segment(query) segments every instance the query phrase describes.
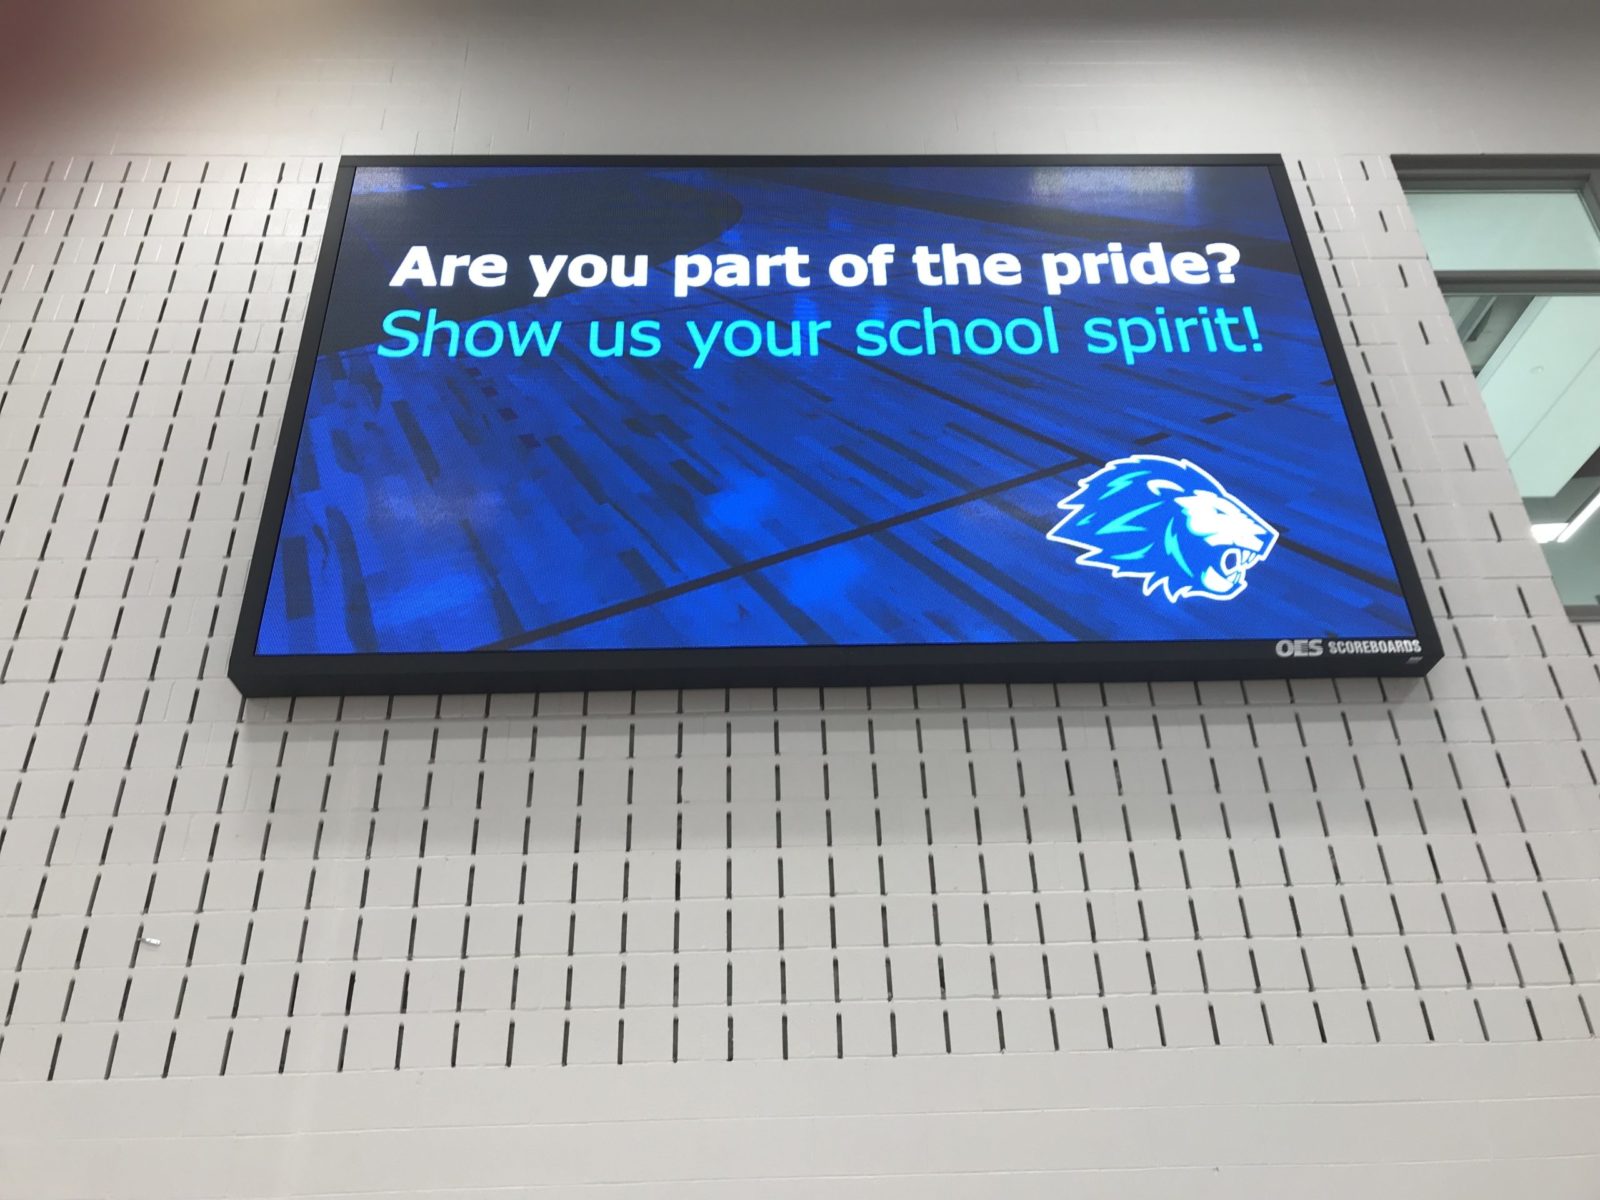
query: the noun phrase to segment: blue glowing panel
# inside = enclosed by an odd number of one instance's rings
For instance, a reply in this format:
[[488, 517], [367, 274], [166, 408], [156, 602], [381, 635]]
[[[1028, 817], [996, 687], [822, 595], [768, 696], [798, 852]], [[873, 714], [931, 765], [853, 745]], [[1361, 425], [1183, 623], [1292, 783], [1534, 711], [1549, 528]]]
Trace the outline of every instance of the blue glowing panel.
[[1281, 169], [1261, 161], [1197, 165], [750, 161], [717, 164], [363, 165], [345, 169], [349, 200], [323, 251], [338, 257], [313, 307], [315, 364], [285, 427], [294, 453], [283, 455], [243, 626], [247, 660], [518, 655], [534, 666], [542, 652], [1247, 643], [1283, 660], [1344, 643], [1416, 666], [1434, 638], [1387, 500], [1345, 402], [1281, 198]]

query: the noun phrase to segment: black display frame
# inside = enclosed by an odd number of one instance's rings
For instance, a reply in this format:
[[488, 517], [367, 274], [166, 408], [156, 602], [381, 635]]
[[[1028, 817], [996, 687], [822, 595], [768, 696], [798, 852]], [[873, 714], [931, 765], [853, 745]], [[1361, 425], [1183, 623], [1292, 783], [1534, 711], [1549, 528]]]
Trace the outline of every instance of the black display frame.
[[[333, 695], [386, 695], [721, 687], [869, 686], [919, 683], [1180, 680], [1423, 675], [1443, 656], [1441, 644], [1358, 391], [1285, 163], [1280, 155], [620, 155], [492, 156], [344, 156], [339, 161], [292, 379], [250, 563], [227, 675], [246, 697]], [[447, 166], [698, 167], [891, 166], [1253, 166], [1268, 170], [1420, 648], [1416, 653], [1344, 653], [1318, 639], [999, 643], [533, 651], [524, 650], [316, 655], [258, 655], [256, 650], [355, 175], [362, 168]]]

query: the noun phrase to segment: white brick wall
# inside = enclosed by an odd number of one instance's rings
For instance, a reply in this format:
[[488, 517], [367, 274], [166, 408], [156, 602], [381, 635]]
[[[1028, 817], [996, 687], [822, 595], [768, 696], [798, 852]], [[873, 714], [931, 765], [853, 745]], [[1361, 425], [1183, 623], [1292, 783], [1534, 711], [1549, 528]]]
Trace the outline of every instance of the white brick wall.
[[[1063, 15], [1058, 6], [588, 6], [581, 15], [509, 6], [160, 4], [30, 8], [0, 52], [0, 1147], [0, 1197], [574, 1194], [852, 1196], [1594, 1196], [1600, 1189], [1599, 675], [1589, 641], [1564, 618], [1385, 156], [1400, 151], [1595, 151], [1600, 19], [1575, 7], [1367, 6], [1249, 18], [1240, 6]], [[241, 703], [222, 674], [337, 153], [426, 151], [1284, 151], [1450, 654], [1426, 681], [942, 688]]]

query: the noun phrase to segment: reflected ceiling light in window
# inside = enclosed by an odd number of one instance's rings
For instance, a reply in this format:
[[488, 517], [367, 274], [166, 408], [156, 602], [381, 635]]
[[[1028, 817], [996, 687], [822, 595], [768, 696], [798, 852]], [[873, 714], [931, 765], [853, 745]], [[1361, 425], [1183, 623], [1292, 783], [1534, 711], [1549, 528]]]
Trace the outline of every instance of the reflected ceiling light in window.
[[1555, 539], [1559, 543], [1564, 543], [1571, 539], [1594, 514], [1600, 507], [1600, 492], [1597, 492], [1584, 507]]

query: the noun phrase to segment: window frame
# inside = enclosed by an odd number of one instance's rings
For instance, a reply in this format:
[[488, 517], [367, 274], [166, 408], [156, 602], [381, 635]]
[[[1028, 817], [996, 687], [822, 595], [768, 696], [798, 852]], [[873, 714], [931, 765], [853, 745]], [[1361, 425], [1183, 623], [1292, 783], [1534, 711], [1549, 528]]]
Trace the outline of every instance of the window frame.
[[[1390, 158], [1408, 205], [1413, 194], [1428, 192], [1556, 191], [1579, 194], [1600, 236], [1600, 155], [1397, 155]], [[1600, 295], [1600, 269], [1551, 270], [1484, 269], [1434, 271], [1435, 278], [1443, 295], [1496, 295], [1538, 297]], [[1600, 603], [1563, 606], [1573, 621], [1600, 622]]]
[[[1600, 156], [1431, 156], [1401, 155], [1391, 159], [1404, 194], [1424, 192], [1459, 192], [1532, 191], [1577, 192], [1600, 233]], [[1503, 270], [1435, 271], [1435, 276], [1445, 294], [1497, 291], [1506, 294], [1575, 295], [1600, 294], [1600, 268], [1569, 270]]]

